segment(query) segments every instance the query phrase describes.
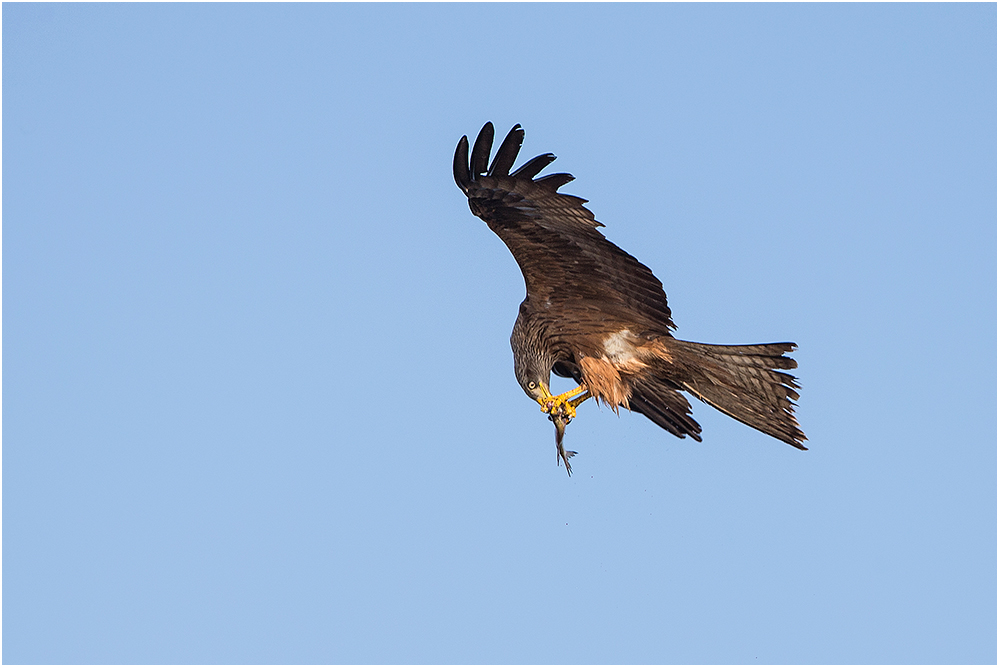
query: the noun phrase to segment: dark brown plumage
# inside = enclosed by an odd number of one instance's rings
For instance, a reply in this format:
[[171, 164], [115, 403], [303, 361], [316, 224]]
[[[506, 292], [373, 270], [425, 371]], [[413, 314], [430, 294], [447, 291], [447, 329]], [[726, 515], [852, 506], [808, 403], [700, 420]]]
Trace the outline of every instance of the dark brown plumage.
[[524, 274], [527, 295], [520, 308], [511, 339], [517, 379], [526, 393], [539, 402], [557, 425], [558, 435], [574, 413], [556, 409], [548, 390], [550, 373], [573, 378], [593, 396], [617, 410], [620, 406], [640, 413], [674, 435], [702, 440], [683, 390], [740, 421], [802, 450], [805, 437], [793, 415], [798, 385], [784, 370], [796, 368], [796, 362], [783, 354], [796, 348], [792, 343], [722, 346], [680, 341], [670, 334], [675, 328], [662, 285], [647, 267], [605, 238], [583, 199], [557, 191], [574, 178], [566, 173], [534, 178], [556, 158], [551, 153], [538, 156], [511, 173], [525, 133], [518, 125], [511, 129], [488, 167], [494, 132], [492, 123], [485, 124], [470, 153], [467, 136], [460, 140], [454, 158], [454, 179], [469, 199], [469, 206], [507, 245]]

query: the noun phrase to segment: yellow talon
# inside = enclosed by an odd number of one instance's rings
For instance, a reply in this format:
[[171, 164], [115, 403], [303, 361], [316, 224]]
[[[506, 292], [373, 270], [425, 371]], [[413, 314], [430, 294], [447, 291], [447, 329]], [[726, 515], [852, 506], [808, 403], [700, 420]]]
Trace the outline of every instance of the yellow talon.
[[549, 414], [551, 417], [560, 416], [568, 420], [576, 417], [576, 407], [590, 397], [589, 392], [583, 385], [556, 396], [552, 395], [543, 384], [541, 389], [543, 396], [538, 399], [542, 412]]

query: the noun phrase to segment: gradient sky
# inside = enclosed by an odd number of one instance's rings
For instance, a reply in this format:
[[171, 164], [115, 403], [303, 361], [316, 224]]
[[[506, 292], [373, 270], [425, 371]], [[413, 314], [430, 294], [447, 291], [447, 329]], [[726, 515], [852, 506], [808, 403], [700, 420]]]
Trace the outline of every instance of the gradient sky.
[[[993, 663], [997, 660], [996, 202], [996, 4], [702, 5], [83, 5], [3, 4], [3, 222], [4, 226], [3, 659], [4, 663]], [[527, 130], [521, 161], [550, 150], [577, 180], [562, 190], [588, 198], [608, 237], [647, 264], [664, 283], [681, 338], [718, 344], [795, 340], [802, 388], [799, 413], [811, 450], [801, 453], [695, 402], [705, 442], [676, 439], [641, 417], [585, 405], [566, 437], [576, 456], [572, 480], [556, 464], [552, 427], [514, 381], [508, 338], [525, 287], [504, 245], [470, 212], [450, 173], [454, 145], [489, 119], [501, 134], [518, 122]]]

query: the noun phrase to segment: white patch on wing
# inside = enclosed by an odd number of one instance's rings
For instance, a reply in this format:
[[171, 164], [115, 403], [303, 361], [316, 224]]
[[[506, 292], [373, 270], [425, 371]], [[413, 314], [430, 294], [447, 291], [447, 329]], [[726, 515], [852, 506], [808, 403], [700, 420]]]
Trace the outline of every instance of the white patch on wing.
[[609, 360], [618, 365], [624, 365], [630, 362], [639, 362], [636, 347], [632, 344], [633, 336], [629, 329], [624, 329], [607, 336], [604, 341], [605, 352]]

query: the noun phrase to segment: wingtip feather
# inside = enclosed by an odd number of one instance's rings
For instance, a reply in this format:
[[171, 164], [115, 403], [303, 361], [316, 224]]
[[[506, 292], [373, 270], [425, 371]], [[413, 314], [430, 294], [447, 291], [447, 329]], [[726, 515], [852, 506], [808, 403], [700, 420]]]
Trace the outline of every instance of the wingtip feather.
[[549, 189], [553, 192], [556, 192], [559, 188], [575, 179], [575, 177], [567, 173], [555, 173], [535, 180], [535, 183]]
[[494, 137], [494, 127], [492, 123], [488, 121], [481, 130], [473, 146], [471, 161], [471, 178], [474, 180], [479, 176], [486, 173]]
[[519, 124], [516, 124], [507, 135], [500, 146], [489, 169], [488, 175], [492, 176], [507, 176], [516, 159], [521, 147], [525, 133]]
[[556, 158], [555, 154], [549, 153], [534, 157], [509, 175], [512, 177], [519, 178], [532, 179], [548, 165], [552, 163]]
[[471, 177], [469, 167], [469, 144], [467, 136], [463, 136], [457, 145], [453, 163], [453, 172], [456, 183], [461, 190], [465, 191], [471, 181]]

